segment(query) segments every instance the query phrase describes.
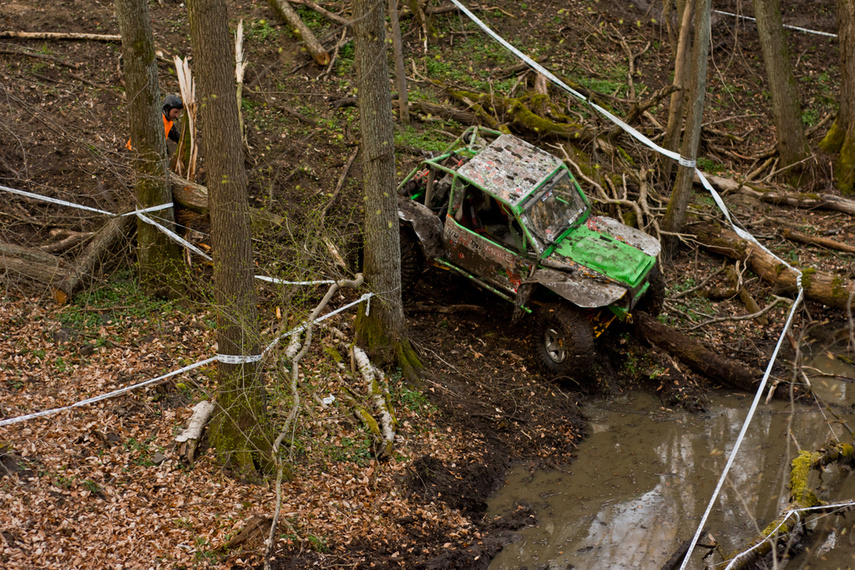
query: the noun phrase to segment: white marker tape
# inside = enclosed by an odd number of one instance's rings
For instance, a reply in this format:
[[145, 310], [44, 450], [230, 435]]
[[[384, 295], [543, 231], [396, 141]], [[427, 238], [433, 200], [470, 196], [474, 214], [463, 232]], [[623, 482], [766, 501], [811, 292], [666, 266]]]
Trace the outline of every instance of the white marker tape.
[[[837, 34], [818, 31], [785, 24], [782, 27], [810, 34], [818, 35], [833, 38], [838, 38]], [[713, 12], [737, 18], [756, 22], [755, 18], [718, 10], [713, 10]]]
[[233, 355], [217, 354], [217, 360], [227, 364], [245, 364], [259, 362], [263, 357], [263, 355]]
[[67, 406], [33, 413], [8, 419], [0, 420], [0, 427], [6, 426], [36, 418], [52, 415], [57, 413], [108, 399], [158, 382], [171, 377], [200, 367], [213, 362], [218, 358], [213, 357], [184, 367], [155, 378], [101, 395], [83, 400]]

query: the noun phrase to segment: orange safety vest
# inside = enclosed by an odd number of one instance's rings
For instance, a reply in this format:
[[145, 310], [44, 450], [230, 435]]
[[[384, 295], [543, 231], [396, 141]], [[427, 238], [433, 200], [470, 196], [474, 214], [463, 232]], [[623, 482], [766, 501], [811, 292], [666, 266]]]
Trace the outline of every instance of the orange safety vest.
[[[169, 120], [166, 115], [162, 113], [163, 124], [164, 126], [165, 138], [167, 138], [171, 129], [173, 128], [174, 122]], [[129, 150], [133, 150], [132, 148], [130, 138], [124, 146]]]

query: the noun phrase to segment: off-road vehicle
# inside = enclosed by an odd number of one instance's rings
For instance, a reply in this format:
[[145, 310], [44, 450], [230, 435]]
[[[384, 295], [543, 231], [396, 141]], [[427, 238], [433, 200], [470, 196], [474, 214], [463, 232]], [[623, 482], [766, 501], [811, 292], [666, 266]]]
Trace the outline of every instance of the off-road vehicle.
[[650, 312], [658, 312], [665, 286], [655, 264], [661, 246], [655, 238], [608, 217], [592, 215], [588, 199], [563, 161], [515, 136], [473, 126], [439, 155], [425, 160], [398, 185], [398, 200], [401, 225], [402, 279], [405, 288], [413, 285], [427, 263], [456, 272], [515, 305], [513, 320], [533, 311], [537, 317], [537, 361], [551, 376], [572, 376], [583, 371], [587, 360], [593, 356], [594, 340], [615, 318], [626, 319], [642, 300]]

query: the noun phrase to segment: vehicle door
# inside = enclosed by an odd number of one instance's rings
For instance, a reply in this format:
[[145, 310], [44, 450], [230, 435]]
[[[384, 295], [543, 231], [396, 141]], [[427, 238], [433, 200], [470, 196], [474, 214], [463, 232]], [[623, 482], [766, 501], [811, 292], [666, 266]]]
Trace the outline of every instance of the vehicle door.
[[450, 205], [444, 226], [444, 238], [447, 260], [454, 265], [479, 278], [507, 292], [515, 293], [535, 265], [525, 254], [526, 242], [518, 223], [510, 212], [510, 208], [502, 208], [503, 204], [460, 177], [454, 177]]

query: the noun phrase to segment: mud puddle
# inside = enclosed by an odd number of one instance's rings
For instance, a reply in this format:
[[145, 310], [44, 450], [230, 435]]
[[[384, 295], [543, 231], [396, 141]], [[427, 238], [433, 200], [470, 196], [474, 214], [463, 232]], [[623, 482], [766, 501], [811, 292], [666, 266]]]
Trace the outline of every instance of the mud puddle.
[[[523, 502], [534, 508], [539, 523], [518, 533], [519, 540], [505, 547], [492, 562], [490, 570], [549, 569], [617, 569], [662, 568], [684, 540], [691, 539], [711, 497], [754, 396], [711, 394], [708, 412], [702, 415], [666, 410], [650, 395], [636, 393], [593, 403], [587, 407], [592, 433], [578, 448], [578, 457], [567, 472], [533, 472], [521, 467], [508, 474], [506, 487], [491, 501], [488, 514], [500, 514]], [[800, 448], [814, 450], [829, 440], [852, 441], [844, 429], [817, 405], [775, 402], [760, 406], [707, 523], [725, 554], [742, 546], [778, 515], [786, 503], [790, 460]], [[850, 426], [854, 426], [852, 405], [855, 401], [855, 387], [844, 379], [855, 377], [855, 369], [823, 354], [811, 363], [827, 375], [812, 378], [817, 391]], [[850, 536], [855, 515], [850, 514], [822, 532], [836, 545], [823, 556], [842, 557], [833, 567], [850, 567], [855, 551], [847, 535], [843, 548], [840, 532], [848, 523]], [[841, 494], [855, 499], [855, 487], [841, 474]], [[690, 568], [703, 568], [702, 554], [709, 550], [700, 547], [693, 556]]]

